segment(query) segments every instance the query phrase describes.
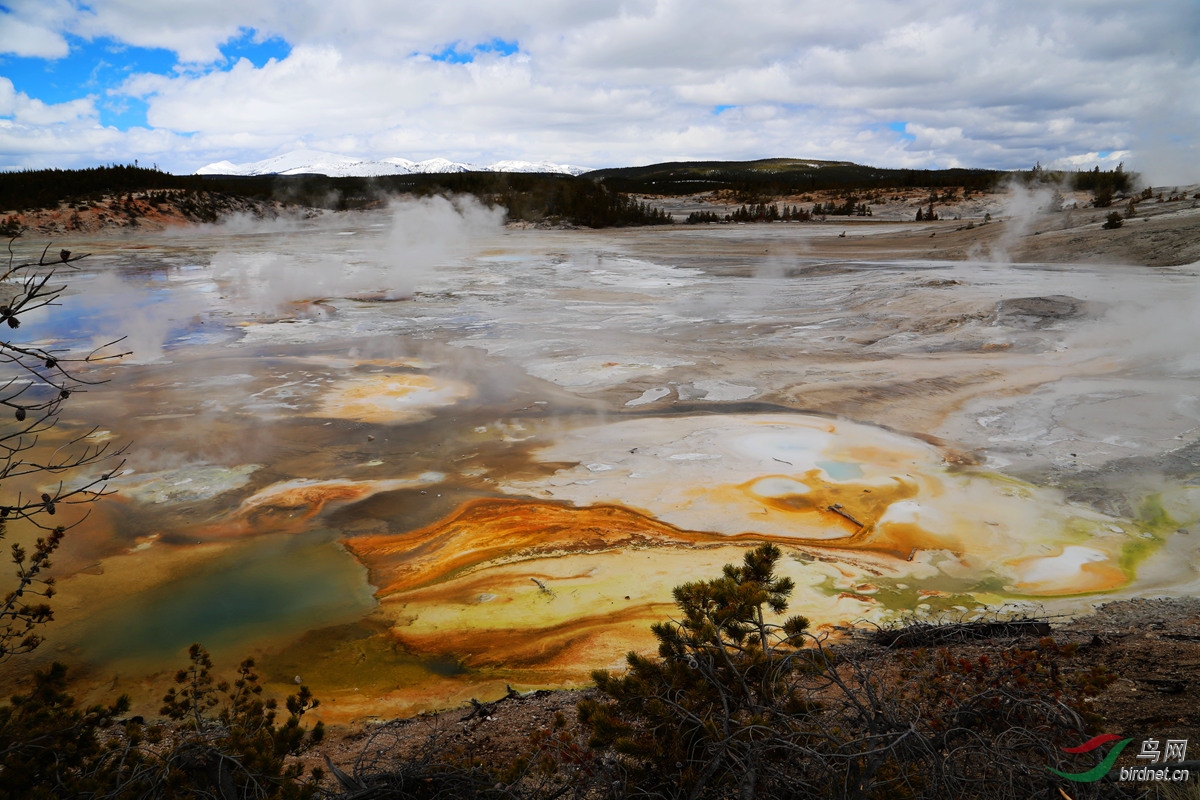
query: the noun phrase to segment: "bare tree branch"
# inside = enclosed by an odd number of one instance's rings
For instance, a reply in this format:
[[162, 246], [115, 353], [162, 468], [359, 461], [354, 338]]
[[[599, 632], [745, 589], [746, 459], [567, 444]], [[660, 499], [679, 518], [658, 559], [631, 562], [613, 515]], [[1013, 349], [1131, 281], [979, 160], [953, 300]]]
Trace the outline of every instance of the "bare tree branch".
[[[57, 485], [28, 494], [19, 489], [7, 496], [0, 495], [0, 539], [6, 535], [8, 526], [17, 520], [46, 533], [29, 550], [14, 543], [11, 554], [16, 583], [0, 600], [0, 662], [34, 649], [42, 641], [36, 630], [54, 617], [47, 602], [54, 594], [53, 579], [44, 575], [65, 533], [88, 516], [64, 525], [54, 518], [62, 506], [89, 504], [109, 493], [108, 480], [123, 464], [124, 448], [91, 442], [94, 429], [46, 453], [40, 437], [56, 426], [62, 406], [74, 393], [103, 382], [84, 375], [78, 369], [128, 354], [115, 349], [121, 338], [79, 355], [0, 337], [0, 408], [8, 408], [11, 416], [0, 428], [0, 487], [10, 487], [13, 480], [30, 476], [57, 477]], [[19, 329], [24, 315], [57, 304], [66, 286], [53, 283], [59, 268], [77, 269], [74, 264], [85, 256], [62, 249], [54, 260], [48, 243], [36, 260], [19, 261], [9, 240], [7, 262], [0, 274], [0, 323], [12, 331]], [[102, 465], [108, 468], [97, 476], [93, 471]]]

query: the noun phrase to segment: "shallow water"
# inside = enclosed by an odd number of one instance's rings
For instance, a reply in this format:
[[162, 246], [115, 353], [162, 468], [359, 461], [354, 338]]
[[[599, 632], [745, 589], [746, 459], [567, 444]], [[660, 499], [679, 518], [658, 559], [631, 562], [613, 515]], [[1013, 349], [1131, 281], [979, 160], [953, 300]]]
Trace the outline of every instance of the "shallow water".
[[91, 373], [110, 382], [72, 399], [57, 436], [98, 426], [111, 441], [133, 442], [125, 474], [63, 549], [60, 609], [45, 652], [128, 677], [179, 665], [188, 644], [199, 639], [226, 659], [257, 652], [280, 685], [301, 671], [335, 717], [442, 705], [498, 686], [569, 684], [649, 643], [648, 624], [670, 612], [671, 586], [715, 573], [753, 541], [780, 541], [797, 588], [792, 608], [822, 624], [1016, 601], [1065, 608], [1146, 591], [1192, 591], [1197, 558], [1189, 529], [1200, 515], [1195, 472], [1171, 454], [1193, 443], [1200, 418], [1190, 316], [1162, 313], [1191, 302], [1194, 277], [1184, 270], [910, 262], [817, 262], [804, 254], [815, 226], [725, 227], [664, 231], [475, 231], [412, 261], [388, 216], [334, 217], [299, 230], [233, 235], [217, 230], [95, 246], [63, 306], [28, 328], [29, 336], [69, 348], [128, 332], [134, 357]]
[[333, 542], [337, 534], [320, 529], [287, 537], [260, 537], [208, 561], [185, 574], [114, 603], [100, 613], [89, 615], [79, 639], [80, 652], [88, 662], [103, 662], [128, 668], [177, 660], [197, 640], [213, 650], [223, 652], [256, 640], [297, 636], [311, 629], [357, 620], [375, 606], [362, 567]]

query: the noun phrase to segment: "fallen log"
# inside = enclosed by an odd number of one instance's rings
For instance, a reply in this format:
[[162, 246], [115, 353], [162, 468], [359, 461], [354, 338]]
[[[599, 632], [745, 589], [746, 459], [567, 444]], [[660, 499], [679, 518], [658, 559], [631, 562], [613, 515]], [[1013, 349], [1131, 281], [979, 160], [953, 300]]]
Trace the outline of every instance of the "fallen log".
[[1024, 636], [1048, 636], [1052, 630], [1049, 623], [1041, 620], [1015, 620], [1011, 621], [982, 621], [955, 623], [915, 623], [896, 628], [881, 628], [870, 634], [870, 639], [876, 644], [888, 647], [923, 647], [994, 638], [1014, 638]]
[[836, 503], [827, 507], [827, 510], [837, 514], [848, 520], [856, 525], [860, 528], [865, 528], [864, 524], [845, 511], [843, 506]]

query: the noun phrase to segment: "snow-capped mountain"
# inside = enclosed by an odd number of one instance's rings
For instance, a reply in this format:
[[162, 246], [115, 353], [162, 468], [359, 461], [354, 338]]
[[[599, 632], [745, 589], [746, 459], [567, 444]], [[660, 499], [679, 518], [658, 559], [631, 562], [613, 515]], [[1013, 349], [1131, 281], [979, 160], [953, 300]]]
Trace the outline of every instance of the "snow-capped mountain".
[[435, 158], [417, 162], [401, 158], [387, 158], [379, 160], [359, 159], [333, 153], [305, 150], [298, 150], [257, 162], [236, 164], [226, 160], [213, 163], [196, 170], [197, 175], [273, 175], [321, 174], [332, 177], [366, 177], [426, 173], [445, 173], [475, 171], [581, 174], [588, 170], [576, 166], [539, 162], [507, 160], [483, 166], [451, 161], [444, 158]]
[[533, 162], [514, 160], [502, 160], [488, 165], [485, 169], [489, 171], [499, 172], [542, 173], [559, 173], [577, 175], [584, 173], [587, 169], [575, 166], [556, 164], [545, 161]]

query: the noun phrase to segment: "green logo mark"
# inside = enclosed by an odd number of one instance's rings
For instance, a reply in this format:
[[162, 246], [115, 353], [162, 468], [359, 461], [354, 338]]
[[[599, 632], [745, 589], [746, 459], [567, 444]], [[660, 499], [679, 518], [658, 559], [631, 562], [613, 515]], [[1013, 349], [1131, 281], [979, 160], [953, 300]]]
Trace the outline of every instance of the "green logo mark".
[[[1097, 781], [1106, 775], [1112, 768], [1123, 749], [1134, 739], [1127, 738], [1118, 742], [1103, 760], [1093, 768], [1081, 773], [1066, 773], [1047, 767], [1049, 771], [1061, 777], [1075, 782], [1084, 783]], [[1067, 748], [1062, 748], [1064, 752], [1075, 754], [1089, 752], [1102, 745], [1121, 738], [1113, 734], [1102, 734], [1077, 747]]]

